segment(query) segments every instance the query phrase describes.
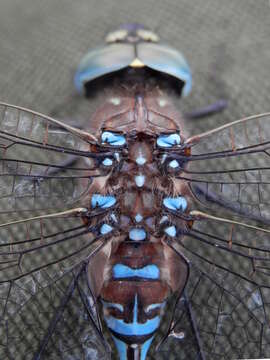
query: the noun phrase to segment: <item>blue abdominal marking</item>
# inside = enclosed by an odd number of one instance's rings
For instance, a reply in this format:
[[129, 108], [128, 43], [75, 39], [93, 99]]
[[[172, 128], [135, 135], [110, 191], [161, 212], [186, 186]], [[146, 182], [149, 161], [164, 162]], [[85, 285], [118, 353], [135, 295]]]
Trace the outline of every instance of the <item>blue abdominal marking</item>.
[[107, 143], [114, 146], [121, 146], [125, 145], [126, 141], [124, 136], [120, 134], [107, 131], [104, 131], [101, 136], [102, 143]]
[[122, 278], [127, 278], [136, 277], [146, 279], [150, 279], [154, 280], [159, 279], [160, 275], [160, 273], [159, 268], [155, 265], [148, 265], [142, 268], [140, 268], [134, 269], [122, 264], [115, 264], [113, 268], [113, 276], [115, 279]]
[[127, 346], [125, 342], [121, 341], [117, 338], [114, 336], [112, 336], [113, 339], [115, 343], [117, 349], [120, 356], [120, 360], [127, 360]]
[[[113, 339], [117, 348], [118, 352], [120, 356], [120, 360], [127, 360], [127, 347], [126, 343], [125, 343], [114, 336], [112, 336]], [[146, 358], [147, 353], [152, 342], [154, 337], [152, 337], [146, 341], [141, 345], [140, 344], [141, 350], [140, 360], [145, 360]]]
[[117, 309], [121, 312], [125, 311], [124, 310], [124, 309], [123, 305], [116, 303], [111, 303], [103, 301], [102, 302], [104, 309], [112, 308], [116, 308]]
[[148, 306], [147, 307], [145, 310], [146, 314], [147, 313], [155, 309], [160, 308], [164, 308], [166, 303], [164, 302], [162, 303], [160, 303], [152, 304]]
[[172, 147], [178, 145], [180, 145], [181, 141], [180, 139], [180, 135], [176, 133], [171, 134], [165, 135], [166, 134], [160, 135], [157, 139], [157, 145], [160, 147], [167, 147], [165, 148]]
[[116, 203], [116, 200], [114, 196], [105, 196], [98, 194], [93, 194], [91, 200], [91, 204], [92, 208], [98, 207], [103, 208], [103, 209], [108, 208], [112, 206]]
[[143, 347], [142, 345], [141, 355], [141, 359], [139, 360], [143, 360], [146, 359], [146, 356], [152, 341], [153, 341], [153, 337], [151, 337], [151, 338], [144, 342]]
[[146, 237], [146, 233], [144, 229], [140, 228], [134, 228], [129, 231], [129, 237], [131, 240], [138, 241], [144, 240]]
[[132, 323], [127, 323], [123, 320], [117, 318], [110, 315], [104, 317], [107, 325], [112, 331], [121, 335], [132, 336], [141, 336], [148, 335], [156, 331], [159, 326], [160, 322], [160, 316], [155, 316], [154, 318], [150, 319], [143, 323], [138, 323], [138, 303], [137, 296], [136, 294], [134, 303], [133, 314], [133, 319]]
[[176, 198], [168, 197], [163, 199], [163, 205], [167, 208], [171, 210], [178, 211], [178, 210], [183, 211], [185, 211], [187, 207], [187, 202], [185, 198], [181, 196], [179, 197], [174, 197]]
[[111, 232], [113, 229], [113, 227], [108, 224], [103, 224], [100, 229], [100, 233], [103, 235], [104, 235]]
[[176, 235], [176, 228], [175, 226], [172, 226], [165, 228], [164, 232], [171, 237], [175, 237]]

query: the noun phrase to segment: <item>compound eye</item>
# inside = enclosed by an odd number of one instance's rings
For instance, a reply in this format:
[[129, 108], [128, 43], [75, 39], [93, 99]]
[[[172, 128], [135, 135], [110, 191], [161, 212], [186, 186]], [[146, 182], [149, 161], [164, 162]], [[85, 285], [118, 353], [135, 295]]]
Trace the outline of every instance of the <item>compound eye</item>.
[[108, 131], [104, 131], [101, 136], [102, 145], [103, 144], [108, 144], [114, 146], [123, 146], [126, 144], [126, 140], [124, 136], [120, 134]]
[[171, 134], [165, 134], [158, 136], [157, 141], [157, 146], [160, 147], [165, 148], [169, 148], [175, 146], [182, 144], [181, 143], [180, 135], [177, 133], [173, 133]]

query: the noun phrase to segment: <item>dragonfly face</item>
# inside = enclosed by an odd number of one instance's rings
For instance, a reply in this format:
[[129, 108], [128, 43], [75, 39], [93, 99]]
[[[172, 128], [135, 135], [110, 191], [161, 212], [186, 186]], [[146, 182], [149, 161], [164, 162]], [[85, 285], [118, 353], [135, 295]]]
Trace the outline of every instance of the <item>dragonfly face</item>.
[[[80, 65], [76, 77], [76, 85], [81, 91], [91, 81], [107, 74], [114, 75], [114, 90], [105, 93], [103, 102], [84, 130], [78, 129], [41, 114], [11, 105], [1, 104], [0, 203], [1, 216], [0, 235], [0, 292], [1, 326], [0, 358], [63, 359], [75, 358], [108, 359], [112, 355], [121, 359], [166, 359], [260, 358], [269, 357], [269, 292], [270, 180], [269, 163], [270, 114], [263, 114], [241, 119], [204, 133], [192, 135], [186, 132], [185, 121], [173, 105], [170, 88], [164, 87], [164, 77], [159, 79], [160, 73], [177, 78], [185, 96], [192, 80], [180, 54], [160, 45], [154, 35], [138, 25], [129, 25], [107, 36], [109, 44], [100, 50], [92, 52]], [[134, 66], [134, 49], [139, 51], [141, 66]], [[120, 58], [111, 56], [116, 46], [128, 45], [121, 49]]]

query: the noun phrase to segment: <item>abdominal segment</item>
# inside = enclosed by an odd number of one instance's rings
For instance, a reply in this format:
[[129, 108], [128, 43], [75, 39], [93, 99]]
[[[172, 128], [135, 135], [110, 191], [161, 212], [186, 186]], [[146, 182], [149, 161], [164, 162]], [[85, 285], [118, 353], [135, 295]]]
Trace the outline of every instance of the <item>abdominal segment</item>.
[[[181, 293], [187, 278], [187, 266], [184, 261], [179, 261], [179, 257], [175, 256], [171, 249], [159, 243], [147, 241], [124, 241], [119, 245], [117, 250], [110, 259], [108, 266], [110, 274], [108, 280], [104, 282], [99, 295], [101, 301], [102, 315], [103, 319], [111, 334], [121, 359], [136, 359], [141, 360], [145, 359], [148, 350], [160, 326], [167, 302], [173, 292], [177, 291]], [[169, 265], [166, 261], [170, 261]]]

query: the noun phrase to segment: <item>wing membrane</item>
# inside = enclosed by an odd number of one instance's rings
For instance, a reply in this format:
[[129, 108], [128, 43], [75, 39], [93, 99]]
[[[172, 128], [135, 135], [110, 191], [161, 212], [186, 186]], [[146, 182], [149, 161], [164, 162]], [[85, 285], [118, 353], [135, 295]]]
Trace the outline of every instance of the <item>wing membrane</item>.
[[[66, 358], [84, 358], [92, 351], [97, 352], [100, 359], [109, 359], [104, 353], [104, 348], [101, 340], [90, 321], [87, 309], [83, 306], [81, 292], [86, 293], [90, 302], [91, 298], [87, 292], [87, 282], [77, 278], [78, 269], [73, 269], [66, 272], [58, 278], [54, 278], [45, 270], [25, 279], [14, 282], [10, 290], [9, 301], [9, 313], [7, 313], [5, 318], [0, 320], [1, 339], [0, 354], [1, 358], [31, 359], [39, 357], [38, 355], [47, 359]], [[93, 309], [93, 305], [88, 304], [91, 311]]]
[[[199, 336], [200, 352], [206, 359], [235, 358], [265, 358], [269, 353], [269, 341], [270, 305], [269, 301], [270, 289], [270, 263], [269, 228], [265, 228], [217, 217], [193, 211], [191, 215], [197, 218], [191, 229], [184, 233], [180, 231], [176, 242], [172, 245], [177, 252], [190, 260], [190, 275], [186, 290], [189, 305], [194, 317]], [[173, 336], [163, 345], [174, 343], [174, 348], [178, 347], [180, 352], [184, 360], [188, 357], [180, 351], [181, 343], [189, 343], [193, 337], [184, 338], [189, 335], [190, 325], [184, 321], [185, 315], [182, 309], [180, 313], [176, 311], [171, 331], [171, 336], [175, 331], [184, 335], [182, 341]]]
[[73, 209], [68, 212], [48, 215], [9, 223], [0, 227], [0, 237], [1, 241], [0, 248], [0, 284], [13, 281], [49, 266], [54, 267], [56, 271], [60, 271], [85, 258], [90, 253], [91, 245], [99, 239], [95, 232], [95, 227], [90, 228], [84, 224], [79, 216], [84, 213], [84, 209]]
[[264, 221], [270, 218], [270, 116], [269, 113], [242, 119], [207, 132], [192, 137], [186, 140], [186, 145], [192, 146], [192, 154], [188, 159], [188, 165], [186, 170], [184, 170], [180, 177], [190, 182], [192, 191], [199, 200], [208, 205], [212, 203], [217, 203], [238, 212]]
[[86, 194], [93, 178], [101, 175], [100, 164], [101, 160], [106, 154], [97, 154], [90, 151], [95, 138], [90, 134], [40, 114], [21, 108], [0, 103], [0, 213], [46, 209], [50, 208], [57, 209], [74, 203]]

